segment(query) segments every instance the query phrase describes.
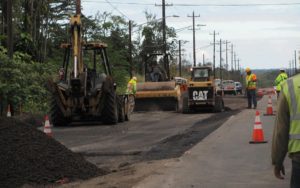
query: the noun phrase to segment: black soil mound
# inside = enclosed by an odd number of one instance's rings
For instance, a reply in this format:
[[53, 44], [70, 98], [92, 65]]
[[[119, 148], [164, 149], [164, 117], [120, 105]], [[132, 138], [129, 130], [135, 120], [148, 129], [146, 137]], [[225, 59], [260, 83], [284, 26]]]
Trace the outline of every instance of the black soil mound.
[[44, 125], [44, 123], [45, 119], [44, 119], [43, 115], [38, 114], [26, 113], [22, 113], [22, 115], [16, 116], [14, 117], [25, 123], [31, 126], [38, 127], [40, 127]]
[[71, 181], [82, 179], [86, 179], [107, 173], [88, 162], [79, 154], [74, 153], [53, 139], [47, 136], [42, 132], [15, 119], [0, 118], [0, 187], [19, 187], [25, 184], [34, 185], [41, 185], [54, 184], [58, 181], [65, 178]]

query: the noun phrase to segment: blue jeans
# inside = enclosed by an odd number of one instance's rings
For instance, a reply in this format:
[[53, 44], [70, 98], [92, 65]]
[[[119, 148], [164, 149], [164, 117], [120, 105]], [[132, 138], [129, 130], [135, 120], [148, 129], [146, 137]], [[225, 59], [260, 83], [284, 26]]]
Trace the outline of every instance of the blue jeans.
[[255, 109], [257, 107], [256, 92], [256, 90], [254, 89], [252, 90], [247, 90], [248, 105], [248, 108], [251, 108], [252, 106], [252, 102], [253, 104]]
[[291, 177], [290, 188], [300, 188], [300, 163], [292, 160], [292, 173]]

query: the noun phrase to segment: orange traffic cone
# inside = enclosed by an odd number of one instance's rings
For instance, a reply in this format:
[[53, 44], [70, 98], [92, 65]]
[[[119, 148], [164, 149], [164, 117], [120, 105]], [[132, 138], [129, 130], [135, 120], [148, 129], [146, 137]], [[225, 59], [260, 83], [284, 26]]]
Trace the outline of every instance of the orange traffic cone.
[[272, 116], [276, 114], [273, 113], [272, 100], [272, 99], [270, 95], [269, 94], [268, 105], [267, 103], [266, 114], [265, 112], [264, 116]]
[[47, 114], [45, 117], [44, 132], [47, 136], [52, 137], [53, 136], [50, 123], [48, 116]]
[[252, 136], [252, 141], [248, 142], [251, 144], [266, 143], [268, 142], [264, 140], [264, 135], [262, 127], [262, 124], [260, 120], [260, 115], [259, 111], [256, 111], [255, 123], [254, 126]]
[[10, 104], [8, 106], [7, 113], [7, 117], [11, 117], [11, 113]]

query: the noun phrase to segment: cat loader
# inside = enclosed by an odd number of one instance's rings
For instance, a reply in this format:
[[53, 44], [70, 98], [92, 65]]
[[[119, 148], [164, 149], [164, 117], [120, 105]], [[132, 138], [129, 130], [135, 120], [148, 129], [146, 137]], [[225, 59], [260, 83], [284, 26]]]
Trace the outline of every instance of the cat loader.
[[97, 42], [86, 42], [82, 40], [82, 29], [80, 4], [80, 0], [76, 0], [76, 14], [70, 18], [70, 30], [71, 36], [70, 43], [61, 44], [61, 46], [65, 51], [64, 60], [59, 71], [59, 78], [56, 80], [49, 80], [49, 88], [52, 94], [51, 105], [51, 112], [50, 117], [54, 126], [63, 126], [78, 121], [101, 121], [105, 124], [115, 124], [129, 119], [128, 102], [128, 95], [116, 95], [116, 84], [112, 76], [111, 67], [108, 59], [106, 50], [107, 46], [105, 43]]
[[188, 113], [188, 112], [206, 109], [212, 110], [215, 112], [222, 112], [224, 109], [224, 102], [222, 96], [218, 93], [216, 89], [215, 82], [212, 75], [212, 68], [208, 66], [203, 66], [201, 67], [193, 67], [191, 71], [191, 77], [187, 84], [187, 90], [183, 93], [182, 98], [182, 112], [184, 113]]

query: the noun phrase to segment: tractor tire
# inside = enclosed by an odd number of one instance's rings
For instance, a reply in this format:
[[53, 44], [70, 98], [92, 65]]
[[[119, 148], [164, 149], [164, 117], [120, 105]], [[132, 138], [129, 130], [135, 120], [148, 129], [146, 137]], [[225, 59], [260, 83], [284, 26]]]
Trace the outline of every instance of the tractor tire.
[[190, 111], [188, 104], [188, 94], [186, 93], [182, 95], [182, 113], [189, 113]]
[[[126, 101], [124, 101], [125, 113], [125, 121], [129, 121], [130, 120], [130, 116], [132, 112], [130, 112], [131, 109], [130, 108], [129, 97], [131, 96], [127, 96], [124, 100]], [[133, 97], [132, 95], [131, 97]]]
[[111, 124], [109, 125], [116, 124], [118, 121], [118, 101], [116, 93], [113, 82], [111, 78], [107, 78], [105, 82], [104, 81], [103, 90], [104, 91], [103, 93], [104, 97], [102, 111], [101, 115], [102, 117], [102, 122], [105, 124]]
[[53, 95], [51, 102], [51, 103], [50, 120], [53, 126], [58, 127], [67, 126], [70, 122], [69, 120], [64, 117], [62, 112], [58, 105], [56, 100], [54, 96]]
[[213, 110], [214, 110], [214, 112], [218, 113], [224, 111], [224, 104], [223, 100], [221, 96], [216, 96], [215, 98], [215, 102]]
[[124, 104], [124, 100], [122, 96], [118, 96], [117, 99], [118, 97], [118, 122], [124, 122], [125, 120], [125, 111]]

